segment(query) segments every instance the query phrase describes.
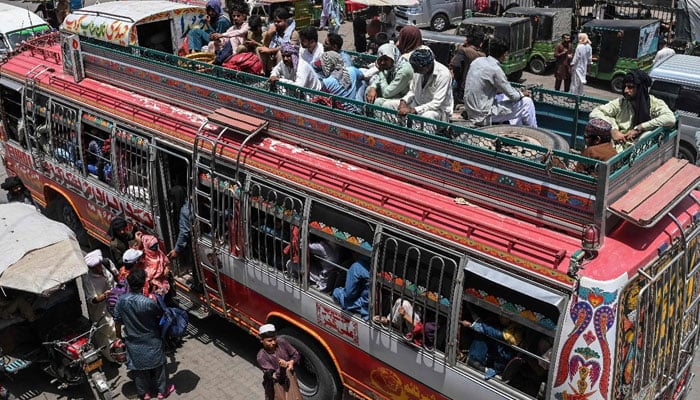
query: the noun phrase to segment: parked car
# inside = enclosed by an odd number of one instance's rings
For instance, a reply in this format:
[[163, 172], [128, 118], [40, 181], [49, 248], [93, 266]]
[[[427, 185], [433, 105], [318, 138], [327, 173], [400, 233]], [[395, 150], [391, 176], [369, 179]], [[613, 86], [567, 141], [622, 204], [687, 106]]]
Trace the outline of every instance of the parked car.
[[505, 17], [529, 17], [532, 27], [532, 48], [528, 58], [528, 67], [530, 71], [536, 74], [543, 74], [556, 60], [554, 54], [556, 46], [560, 43], [562, 35], [571, 33], [572, 10], [568, 8], [537, 8], [515, 7], [507, 10], [504, 14]]
[[674, 55], [651, 70], [650, 74], [652, 81], [651, 94], [664, 100], [672, 110], [676, 111], [679, 117], [679, 141], [678, 158], [688, 159], [691, 163], [698, 164], [700, 160], [700, 76], [697, 71], [700, 66], [700, 57], [688, 55]]
[[51, 29], [48, 23], [38, 15], [24, 8], [6, 4], [0, 4], [0, 60], [7, 54], [13, 51], [24, 41], [30, 38], [50, 31]]
[[582, 31], [588, 34], [592, 43], [593, 57], [593, 63], [588, 70], [588, 77], [610, 81], [611, 89], [617, 93], [623, 93], [623, 79], [626, 73], [635, 69], [640, 69], [648, 72], [652, 66], [654, 57], [658, 48], [658, 43], [660, 28], [660, 21], [652, 19], [632, 20], [597, 20], [590, 21], [583, 25]]

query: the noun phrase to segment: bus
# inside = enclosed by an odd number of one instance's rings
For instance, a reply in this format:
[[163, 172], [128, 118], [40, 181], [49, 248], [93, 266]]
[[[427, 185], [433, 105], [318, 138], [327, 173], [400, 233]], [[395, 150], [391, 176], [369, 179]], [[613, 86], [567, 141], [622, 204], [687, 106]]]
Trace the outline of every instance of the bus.
[[[261, 324], [271, 323], [303, 356], [295, 370], [305, 399], [454, 399], [468, 397], [476, 399], [679, 399], [687, 396], [693, 377], [691, 370], [699, 338], [698, 167], [677, 158], [678, 131], [656, 129], [606, 163], [577, 155], [589, 111], [603, 100], [534, 88], [540, 130], [530, 131], [504, 125], [482, 130], [410, 116], [402, 119], [394, 111], [217, 67], [161, 50], [164, 43], [177, 50], [181, 36], [156, 27], [176, 29], [180, 4], [162, 2], [167, 12], [120, 2], [85, 7], [66, 19], [60, 31], [31, 40], [0, 67], [2, 158], [8, 173], [19, 177], [46, 212], [86, 236], [108, 244], [107, 227], [119, 215], [160, 238], [166, 250], [173, 248], [178, 232], [178, 213], [167, 193], [174, 186], [184, 186], [190, 199], [192, 259], [178, 258], [173, 267], [178, 302], [197, 316], [219, 315], [254, 335]], [[125, 45], [107, 40], [107, 26], [128, 25], [119, 30], [133, 40]], [[138, 40], [141, 32], [166, 32], [166, 41]], [[334, 257], [321, 257], [313, 250], [319, 243], [333, 251]], [[202, 283], [201, 292], [186, 283], [196, 276]], [[119, 17], [118, 3], [131, 13], [128, 18]], [[594, 173], [579, 173], [581, 163]]]

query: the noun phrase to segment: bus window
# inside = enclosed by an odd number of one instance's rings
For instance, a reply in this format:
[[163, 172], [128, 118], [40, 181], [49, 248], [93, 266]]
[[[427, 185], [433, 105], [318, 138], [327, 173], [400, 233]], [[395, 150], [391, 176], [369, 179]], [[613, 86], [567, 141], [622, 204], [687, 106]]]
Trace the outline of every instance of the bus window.
[[108, 184], [112, 184], [112, 177], [111, 142], [111, 132], [113, 124], [98, 117], [86, 113], [83, 115], [82, 136], [82, 146], [83, 158], [85, 161], [85, 169], [89, 177], [96, 178]]
[[488, 379], [494, 378], [502, 380], [517, 389], [532, 396], [538, 396], [546, 380], [553, 340], [559, 315], [557, 305], [561, 303], [556, 295], [547, 296], [537, 287], [500, 272], [470, 261], [470, 266], [477, 265], [478, 267], [468, 267], [464, 279], [464, 291], [458, 336], [458, 361], [478, 370]]
[[[19, 132], [19, 123], [22, 117], [21, 96], [21, 92], [0, 84], [0, 105], [2, 113], [2, 123], [5, 131], [9, 139], [16, 141], [20, 141]], [[25, 143], [21, 144], [26, 147]]]
[[126, 130], [124, 128], [118, 127], [115, 132], [114, 143], [112, 142], [116, 173], [112, 175], [117, 178], [115, 182], [118, 190], [126, 196], [129, 200], [141, 203], [145, 207], [150, 207], [149, 189], [150, 185], [149, 178], [149, 144], [147, 139]]
[[83, 172], [81, 156], [79, 149], [79, 138], [77, 133], [78, 125], [78, 111], [71, 107], [60, 104], [55, 101], [51, 103], [51, 154], [55, 161], [69, 168], [76, 169]]
[[377, 302], [378, 308], [371, 320], [384, 328], [394, 331], [403, 336], [409, 343], [430, 350], [434, 349], [444, 353], [446, 348], [446, 334], [449, 330], [450, 301], [453, 297], [455, 279], [458, 263], [458, 257], [413, 238], [404, 237], [398, 234], [383, 232], [379, 241], [380, 250], [376, 277], [377, 281]]
[[374, 224], [362, 218], [348, 214], [334, 207], [316, 202], [312, 203], [310, 212], [307, 244], [308, 257], [309, 279], [315, 289], [323, 292], [332, 293], [335, 288], [344, 286], [347, 269], [355, 258], [354, 253], [370, 257], [372, 252], [372, 241], [374, 233]]
[[249, 246], [248, 257], [258, 261], [262, 266], [267, 266], [269, 271], [282, 271], [285, 278], [298, 283], [301, 271], [293, 265], [299, 265], [301, 253], [301, 246], [300, 229], [302, 213], [304, 208], [304, 199], [263, 183], [253, 181], [247, 193], [249, 210], [248, 223]]

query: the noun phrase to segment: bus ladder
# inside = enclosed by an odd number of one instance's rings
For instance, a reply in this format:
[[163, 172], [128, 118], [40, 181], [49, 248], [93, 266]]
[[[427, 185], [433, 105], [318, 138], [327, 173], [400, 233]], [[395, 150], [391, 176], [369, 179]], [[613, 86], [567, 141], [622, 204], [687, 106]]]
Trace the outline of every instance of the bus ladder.
[[[193, 209], [196, 222], [205, 224], [210, 227], [212, 250], [215, 256], [213, 260], [219, 260], [218, 255], [224, 254], [222, 240], [214, 229], [211, 219], [216, 211], [210, 211], [209, 221], [199, 214], [199, 199], [208, 201], [210, 210], [215, 206], [213, 201], [217, 187], [215, 174], [217, 155], [223, 154], [228, 143], [236, 143], [225, 141], [226, 136], [239, 135], [246, 136], [236, 151], [236, 185], [240, 186], [238, 179], [238, 170], [241, 151], [252, 138], [267, 128], [269, 122], [226, 109], [221, 107], [209, 115], [206, 122], [201, 125], [195, 137], [193, 156], [194, 205]], [[208, 271], [215, 277], [216, 283], [215, 287], [210, 286], [204, 278], [203, 272], [200, 276], [206, 302], [210, 308], [219, 308], [225, 317], [229, 317], [231, 311], [224, 298], [219, 265], [211, 265], [197, 260], [202, 272]], [[210, 177], [210, 184], [207, 191], [199, 188], [199, 171], [206, 171]], [[206, 149], [210, 149], [209, 164], [202, 162], [199, 152]], [[216, 226], [217, 231], [223, 227]], [[213, 305], [213, 299], [218, 300]], [[216, 137], [212, 135], [217, 131]], [[215, 128], [213, 132], [210, 128]], [[228, 149], [233, 150], [232, 146]]]
[[[39, 76], [46, 72], [52, 72], [55, 70], [43, 64], [39, 64], [32, 68], [25, 76], [25, 84], [23, 90], [22, 113], [24, 117], [25, 131], [28, 138], [33, 138], [38, 147], [38, 138], [36, 138], [36, 114], [37, 110], [36, 103], [36, 81]], [[42, 151], [37, 151], [36, 154], [41, 155]], [[28, 110], [30, 106], [32, 110]], [[28, 143], [32, 141], [27, 140]]]

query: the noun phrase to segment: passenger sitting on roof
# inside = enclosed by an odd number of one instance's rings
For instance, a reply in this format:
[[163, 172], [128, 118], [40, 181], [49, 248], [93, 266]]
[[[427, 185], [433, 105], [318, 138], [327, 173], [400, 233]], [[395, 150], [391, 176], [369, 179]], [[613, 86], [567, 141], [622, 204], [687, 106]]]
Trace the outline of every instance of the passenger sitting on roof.
[[324, 48], [322, 44], [318, 42], [318, 30], [313, 24], [305, 27], [299, 32], [300, 42], [302, 49], [300, 52], [300, 57], [309, 64], [312, 64], [320, 58], [324, 51]]
[[335, 33], [329, 33], [326, 37], [324, 44], [324, 51], [334, 51], [340, 54], [346, 66], [352, 66], [352, 60], [348, 53], [342, 50], [343, 46], [343, 38], [339, 34]]
[[401, 57], [400, 50], [392, 43], [386, 43], [379, 48], [375, 64], [379, 71], [372, 79], [368, 89], [365, 95], [365, 99], [368, 103], [372, 103], [382, 106], [386, 100], [397, 99], [401, 98], [409, 92], [411, 83], [413, 78], [413, 69], [410, 63]]
[[[318, 62], [322, 79], [322, 90], [331, 94], [349, 99], [363, 101], [364, 91], [358, 91], [363, 86], [363, 75], [361, 71], [354, 67], [347, 67], [339, 53], [332, 51], [328, 51], [323, 53]], [[357, 98], [358, 92], [360, 93], [359, 99]]]
[[[610, 123], [602, 119], [596, 118], [592, 118], [585, 127], [584, 138], [586, 143], [586, 147], [581, 154], [582, 156], [602, 161], [606, 161], [617, 154], [611, 142], [611, 131], [612, 127]], [[593, 173], [596, 165], [589, 165], [579, 162], [576, 166], [575, 171], [585, 173]]]
[[273, 69], [270, 75], [270, 81], [273, 82], [279, 81], [315, 90], [320, 91], [322, 87], [321, 83], [310, 64], [303, 59], [299, 57], [299, 46], [291, 43], [284, 43], [281, 48], [282, 60]]
[[203, 28], [190, 30], [187, 35], [188, 45], [190, 52], [199, 52], [204, 45], [208, 43], [211, 39], [210, 35], [213, 33], [223, 33], [232, 25], [228, 18], [224, 15], [220, 0], [208, 0], [206, 4], [206, 10], [205, 25]]
[[649, 89], [651, 85], [651, 80], [646, 72], [639, 70], [633, 70], [626, 74], [623, 81], [625, 86], [622, 97], [611, 101], [606, 104], [596, 107], [590, 114], [590, 118], [599, 118], [609, 122], [612, 126], [611, 132], [612, 140], [616, 150], [620, 152], [631, 145], [634, 139], [638, 137], [646, 131], [650, 131], [660, 127], [672, 127], [676, 121], [675, 116], [664, 101], [649, 94]]
[[289, 42], [298, 45], [300, 44], [299, 34], [296, 31], [296, 24], [289, 10], [285, 7], [278, 7], [273, 13], [273, 17], [274, 25], [269, 28], [264, 37], [263, 42], [263, 46], [259, 47], [258, 51], [264, 66], [265, 73], [268, 75], [274, 66], [281, 60], [281, 56], [280, 52], [282, 44]]
[[[513, 125], [525, 125], [537, 128], [537, 124], [534, 103], [529, 97], [530, 93], [525, 89], [518, 91], [512, 87], [500, 65], [507, 57], [509, 49], [509, 44], [498, 38], [493, 38], [484, 46], [488, 56], [475, 59], [471, 64], [465, 82], [464, 117], [471, 126], [486, 126], [492, 123], [509, 121]], [[496, 96], [501, 92], [504, 96]]]
[[399, 33], [396, 44], [405, 60], [409, 60], [413, 51], [420, 48], [429, 48], [423, 44], [421, 30], [411, 24], [402, 28]]
[[404, 116], [408, 114], [416, 114], [426, 118], [447, 122], [452, 115], [454, 104], [452, 94], [452, 74], [446, 66], [434, 60], [434, 56], [431, 50], [427, 48], [422, 48], [414, 51], [410, 57], [410, 61], [414, 74], [409, 92], [398, 101], [392, 100], [384, 103], [384, 107], [397, 109], [400, 116]]
[[230, 16], [232, 24], [224, 33], [211, 33], [209, 37], [213, 41], [217, 55], [216, 60], [221, 61], [216, 65], [219, 65], [234, 53], [238, 53], [246, 50], [244, 43], [247, 37], [249, 26], [246, 20], [249, 12], [248, 7], [246, 3], [233, 3], [230, 12]]

